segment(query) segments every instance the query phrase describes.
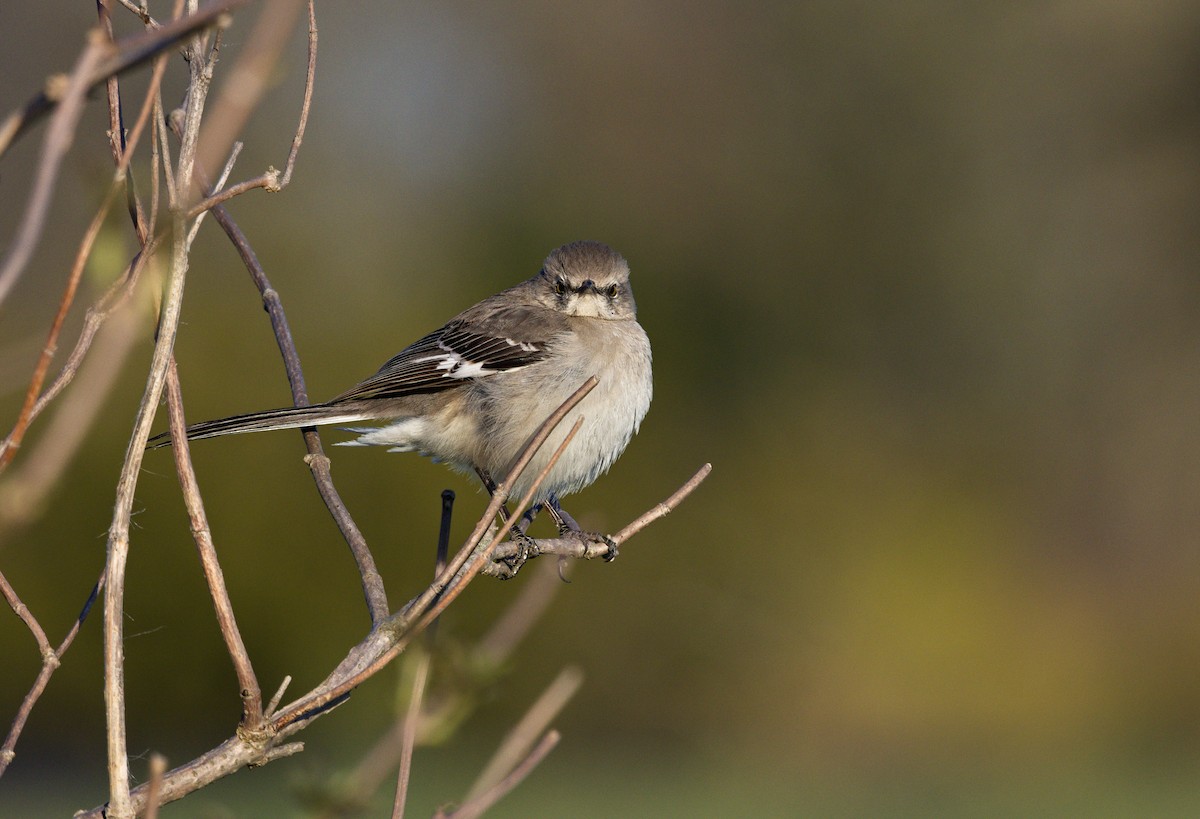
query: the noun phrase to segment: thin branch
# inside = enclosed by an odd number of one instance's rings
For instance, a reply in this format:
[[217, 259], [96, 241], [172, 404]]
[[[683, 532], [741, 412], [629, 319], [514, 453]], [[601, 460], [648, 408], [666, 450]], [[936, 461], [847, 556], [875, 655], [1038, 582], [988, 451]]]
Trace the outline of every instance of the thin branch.
[[[321, 497], [351, 550], [359, 571], [365, 600], [373, 624], [377, 624], [386, 618], [390, 612], [382, 578], [365, 539], [333, 484], [328, 460], [316, 430], [301, 430], [309, 454], [305, 459]], [[309, 401], [299, 357], [278, 292], [272, 286], [248, 239], [223, 205], [210, 205], [207, 200], [198, 204], [191, 212], [198, 211], [202, 206], [211, 207], [214, 217], [230, 239], [259, 290], [283, 359], [295, 406], [307, 406]], [[315, 72], [317, 31], [314, 7], [310, 1], [309, 6], [308, 60], [304, 100], [284, 175], [278, 184], [281, 189], [290, 178], [309, 115]]]
[[226, 188], [222, 188], [219, 182], [214, 188], [217, 192], [210, 195], [193, 206], [187, 215], [188, 219], [196, 218], [214, 207], [250, 190], [258, 188], [262, 188], [275, 193], [281, 189], [279, 182], [279, 173], [275, 168], [271, 168], [261, 175]]
[[16, 235], [0, 267], [0, 304], [2, 304], [22, 273], [41, 237], [61, 163], [72, 143], [75, 131], [83, 111], [91, 73], [111, 49], [111, 45], [98, 30], [89, 35], [88, 42], [66, 82], [61, 104], [47, 132], [30, 197]]
[[243, 640], [240, 634], [217, 555], [191, 459], [187, 441], [182, 398], [176, 366], [173, 357], [168, 370], [167, 395], [170, 426], [178, 444], [173, 450], [182, 493], [191, 523], [191, 529], [216, 613], [219, 627], [238, 679], [240, 696], [243, 704], [242, 726], [249, 730], [260, 730], [263, 721], [262, 694]]
[[650, 524], [670, 513], [707, 478], [712, 468], [711, 463], [705, 463], [691, 478], [666, 500], [645, 513], [611, 537], [618, 545], [626, 541]]
[[560, 740], [562, 735], [557, 731], [553, 730], [548, 732], [521, 763], [515, 767], [507, 777], [476, 799], [465, 804], [450, 813], [439, 812], [434, 816], [458, 819], [477, 819], [517, 786], [539, 765]]
[[[166, 63], [165, 53], [156, 60], [149, 85], [138, 117], [126, 143], [124, 152], [118, 159], [112, 187], [81, 244], [65, 291], [42, 354], [36, 367], [16, 424], [0, 447], [0, 470], [12, 459], [28, 426], [44, 408], [73, 378], [97, 331], [111, 312], [126, 299], [136, 283], [142, 265], [150, 254], [149, 233], [153, 232], [157, 199], [156, 194], [149, 226], [139, 220], [137, 226], [143, 251], [127, 271], [88, 312], [83, 329], [70, 358], [49, 390], [38, 396], [50, 361], [55, 351], [63, 322], [70, 307], [79, 280], [116, 187], [127, 183], [126, 174], [134, 150], [140, 139], [160, 89]], [[157, 162], [151, 165], [157, 194]]]
[[[569, 537], [553, 539], [534, 539], [521, 543], [509, 541], [499, 545], [494, 552], [492, 561], [484, 570], [484, 574], [504, 578], [512, 577], [513, 569], [504, 562], [522, 554], [530, 559], [542, 555], [548, 554], [579, 559], [590, 559], [609, 556], [612, 552], [608, 544], [583, 541], [577, 538]], [[667, 515], [700, 485], [711, 471], [711, 464], [706, 463], [684, 484], [666, 500], [658, 504], [634, 520], [611, 538], [619, 546], [653, 522]]]
[[[145, 32], [122, 39], [116, 43], [116, 53], [98, 63], [85, 78], [88, 91], [111, 76], [123, 73], [138, 66], [161, 52], [168, 50], [200, 29], [215, 25], [223, 25], [229, 12], [249, 0], [217, 0], [194, 13]], [[10, 114], [0, 126], [0, 158], [16, 140], [35, 122], [65, 102], [64, 88], [59, 83], [49, 83], [47, 89], [37, 94], [21, 109]]]
[[532, 438], [508, 475], [497, 488], [488, 507], [471, 536], [453, 560], [424, 594], [387, 622], [391, 645], [360, 659], [355, 649], [342, 665], [352, 667], [345, 670], [341, 667], [314, 692], [291, 704], [272, 720], [273, 729], [281, 730], [295, 722], [306, 720], [332, 703], [340, 701], [352, 690], [385, 667], [434, 621], [480, 571], [498, 542], [519, 518], [522, 510], [539, 488], [541, 482], [580, 427], [582, 418], [578, 420], [532, 484], [518, 507], [487, 546], [480, 548], [480, 544], [514, 482], [519, 479], [532, 457], [563, 418], [598, 383], [594, 375], [546, 420]]
[[[114, 163], [120, 166], [126, 154], [132, 152], [127, 146], [120, 92], [119, 78], [115, 75], [110, 75], [105, 81], [109, 114], [109, 141]], [[129, 181], [125, 188], [126, 194], [127, 208], [140, 242], [144, 246], [147, 240], [144, 211], [130, 172], [127, 177]], [[111, 14], [110, 0], [97, 0], [96, 4], [100, 26], [107, 40], [116, 46]], [[164, 55], [159, 54], [158, 61], [162, 63]]]
[[98, 336], [94, 353], [80, 373], [77, 385], [56, 408], [44, 431], [33, 447], [24, 451], [24, 456], [0, 482], [0, 527], [11, 534], [14, 528], [26, 525], [42, 515], [48, 499], [71, 463], [73, 457], [83, 443], [88, 440], [100, 410], [115, 385], [129, 354], [144, 336], [147, 314], [140, 304], [120, 311]]
[[[231, 147], [230, 153], [222, 172], [212, 187], [216, 191], [222, 191], [243, 148], [243, 142], [235, 141]], [[190, 227], [187, 241], [189, 245], [193, 242], [201, 226], [209, 208], [199, 208], [193, 207], [184, 217], [184, 221], [190, 223]]]
[[0, 592], [14, 612], [25, 624], [33, 636], [38, 646], [40, 654], [44, 657], [53, 651], [44, 630], [36, 618], [24, 603], [4, 575], [0, 572]]
[[267, 716], [273, 715], [280, 703], [287, 689], [290, 685], [292, 681], [292, 677], [288, 675], [283, 678], [280, 685], [266, 707], [265, 712]]
[[160, 795], [163, 777], [167, 769], [167, 759], [159, 753], [153, 753], [150, 758], [147, 803], [143, 819], [157, 819], [160, 805]]
[[307, 1], [308, 32], [308, 43], [305, 88], [299, 121], [282, 177], [279, 181], [279, 189], [286, 187], [290, 182], [303, 138], [310, 111], [315, 80], [318, 34], [314, 0]]
[[[364, 537], [333, 484], [329, 460], [324, 452], [319, 435], [314, 429], [301, 430], [308, 454], [305, 459], [320, 495], [351, 551], [359, 572], [364, 596], [373, 626], [386, 619], [390, 611], [383, 581]], [[273, 287], [247, 238], [223, 206], [215, 206], [212, 211], [214, 218], [230, 238], [260, 293], [282, 356], [295, 406], [307, 406], [309, 400], [297, 349], [278, 293]]]
[[[249, 765], [265, 764], [275, 758], [297, 752], [299, 743], [275, 747], [279, 741], [300, 731], [313, 720], [329, 712], [331, 702], [344, 700], [348, 690], [385, 666], [421, 629], [402, 613], [413, 612], [431, 595], [435, 600], [446, 585], [435, 584], [392, 619], [371, 630], [358, 645], [351, 649], [337, 668], [320, 686], [283, 709], [267, 708], [272, 720], [266, 731], [251, 735], [242, 731], [194, 760], [167, 773], [163, 782], [162, 803], [170, 802]], [[498, 792], [519, 781], [549, 749], [543, 742], [504, 782]], [[136, 809], [142, 809], [148, 789], [143, 785], [130, 791], [131, 803]], [[481, 521], [486, 532], [487, 521], [494, 517], [501, 501], [494, 497]], [[102, 806], [78, 815], [87, 819], [102, 819], [104, 812]], [[515, 471], [501, 486], [511, 482], [519, 472]]]
[[0, 454], [0, 471], [4, 468], [15, 455], [30, 421], [32, 412], [53, 356], [57, 349], [57, 340], [71, 306], [86, 263], [118, 189], [114, 184], [109, 189], [99, 209], [85, 233], [70, 273], [65, 291], [60, 301], [58, 310], [52, 322], [48, 337], [37, 363], [20, 412], [12, 433], [6, 438], [4, 450]]
[[[392, 813], [393, 819], [403, 819], [419, 722], [424, 703], [424, 696], [432, 660], [431, 648], [437, 624], [436, 620], [428, 630], [426, 651], [419, 656], [414, 672], [410, 700], [401, 725], [400, 757]], [[441, 497], [442, 511], [438, 538], [434, 575], [435, 579], [445, 568], [450, 536], [453, 507], [455, 496], [452, 490], [444, 490]]]
[[469, 790], [466, 799], [468, 804], [492, 790], [517, 768], [522, 759], [526, 758], [538, 738], [577, 692], [583, 681], [583, 674], [577, 667], [564, 668], [510, 732]]
[[15, 748], [32, 709], [44, 691], [51, 677], [60, 665], [61, 659], [73, 642], [104, 584], [105, 576], [103, 570], [97, 582], [93, 587], [80, 613], [62, 641], [56, 648], [49, 652], [42, 649], [42, 667], [33, 684], [23, 700], [11, 725], [9, 732], [0, 748], [0, 777], [15, 757]]
[[[35, 403], [28, 415], [26, 427], [73, 381], [98, 332], [112, 313], [121, 308], [133, 292], [147, 263], [158, 248], [159, 241], [153, 238], [145, 249], [136, 255], [124, 273], [87, 312], [74, 349], [56, 378]], [[6, 453], [12, 448], [14, 439], [19, 435], [23, 436], [25, 430], [17, 426], [0, 445], [0, 453]]]
[[176, 195], [171, 202], [173, 243], [171, 269], [145, 391], [137, 412], [133, 431], [119, 479], [112, 523], [109, 530], [104, 619], [104, 688], [110, 796], [108, 815], [116, 819], [130, 819], [134, 811], [130, 796], [125, 720], [123, 610], [126, 564], [128, 560], [130, 521], [137, 480], [154, 416], [163, 392], [179, 323], [189, 250], [183, 217], [188, 203], [178, 197], [181, 191], [186, 191], [195, 163], [200, 121], [211, 77], [211, 65], [203, 65], [193, 53], [183, 136], [176, 171]]
[[197, 162], [199, 168], [214, 168], [243, 130], [251, 112], [257, 108], [269, 85], [273, 70], [294, 29], [302, 5], [300, 0], [270, 0], [263, 9], [246, 41], [254, 47], [245, 49], [224, 77], [224, 81], [212, 104], [211, 115], [204, 124]]

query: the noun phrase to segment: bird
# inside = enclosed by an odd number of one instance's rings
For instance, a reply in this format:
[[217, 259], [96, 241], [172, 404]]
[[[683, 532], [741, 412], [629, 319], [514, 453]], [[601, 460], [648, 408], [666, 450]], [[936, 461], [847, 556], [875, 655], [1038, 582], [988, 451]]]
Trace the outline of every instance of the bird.
[[[464, 473], [476, 472], [489, 492], [506, 476], [542, 422], [591, 376], [599, 378], [596, 387], [566, 416], [511, 487], [511, 495], [523, 497], [579, 415], [586, 420], [532, 498], [534, 505], [547, 508], [563, 535], [571, 532], [608, 541], [615, 555], [615, 545], [607, 536], [584, 533], [562, 509], [559, 498], [585, 488], [608, 470], [626, 448], [648, 411], [653, 395], [652, 356], [649, 338], [638, 321], [627, 259], [604, 243], [578, 240], [552, 250], [533, 277], [481, 301], [403, 349], [369, 377], [329, 401], [302, 407], [287, 407], [225, 417], [187, 426], [188, 439], [323, 425], [339, 425], [358, 436], [342, 446], [384, 446], [391, 452], [416, 452]], [[171, 434], [166, 431], [149, 440], [150, 447], [170, 446]], [[364, 422], [381, 422], [376, 426], [347, 426]]]

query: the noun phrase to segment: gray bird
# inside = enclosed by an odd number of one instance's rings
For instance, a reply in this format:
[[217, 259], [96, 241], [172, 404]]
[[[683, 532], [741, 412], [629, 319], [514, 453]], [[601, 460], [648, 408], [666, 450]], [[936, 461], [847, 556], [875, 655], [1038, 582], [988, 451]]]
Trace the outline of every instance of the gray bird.
[[[521, 498], [580, 414], [586, 418], [580, 431], [543, 482], [534, 501], [545, 504], [562, 531], [577, 530], [559, 508], [558, 498], [586, 487], [607, 470], [623, 452], [648, 410], [652, 396], [651, 348], [646, 333], [638, 322], [626, 259], [600, 242], [578, 241], [551, 251], [536, 275], [465, 310], [438, 329], [405, 348], [370, 377], [330, 401], [305, 407], [274, 409], [203, 422], [187, 427], [188, 439], [267, 430], [379, 421], [381, 426], [348, 428], [359, 437], [342, 445], [389, 447], [388, 451], [420, 453], [465, 472], [476, 471], [490, 492], [509, 470], [540, 424], [592, 375], [598, 376], [599, 384], [566, 416], [513, 487], [513, 495]], [[151, 439], [151, 446], [170, 445], [169, 432]]]

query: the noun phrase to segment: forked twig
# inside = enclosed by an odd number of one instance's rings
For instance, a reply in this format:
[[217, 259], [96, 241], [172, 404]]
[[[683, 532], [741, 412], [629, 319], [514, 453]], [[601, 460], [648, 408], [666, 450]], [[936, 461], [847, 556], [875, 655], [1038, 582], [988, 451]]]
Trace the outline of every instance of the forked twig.
[[469, 790], [465, 802], [469, 803], [484, 796], [507, 778], [529, 754], [538, 739], [577, 692], [583, 681], [583, 674], [577, 667], [564, 668], [521, 719], [514, 726]]
[[558, 743], [562, 737], [557, 730], [547, 732], [521, 763], [514, 767], [507, 777], [476, 798], [449, 812], [440, 811], [434, 816], [440, 819], [476, 819], [498, 802], [502, 797], [510, 792], [532, 772]]
[[[47, 653], [44, 631], [40, 637], [34, 632], [42, 653], [42, 667], [33, 684], [21, 703], [4, 742], [0, 747], [0, 777], [15, 757], [15, 747], [32, 709], [44, 691], [51, 677], [59, 666], [61, 658], [73, 642], [82, 624], [88, 615], [104, 584], [104, 571], [92, 589], [82, 609], [60, 644], [51, 651]], [[4, 580], [3, 585], [8, 589], [8, 582]], [[9, 598], [7, 589], [4, 597]]]

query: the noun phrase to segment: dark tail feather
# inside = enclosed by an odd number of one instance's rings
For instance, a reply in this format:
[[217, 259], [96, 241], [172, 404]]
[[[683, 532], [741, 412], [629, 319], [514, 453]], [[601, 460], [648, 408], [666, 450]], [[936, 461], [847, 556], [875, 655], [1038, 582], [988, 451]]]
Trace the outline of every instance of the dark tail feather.
[[[353, 423], [376, 419], [376, 414], [352, 406], [324, 405], [315, 405], [308, 407], [275, 409], [240, 415], [198, 423], [187, 427], [187, 437], [191, 440], [241, 433], [344, 423]], [[172, 445], [172, 434], [168, 431], [152, 437], [148, 442], [148, 448], [158, 448]]]

